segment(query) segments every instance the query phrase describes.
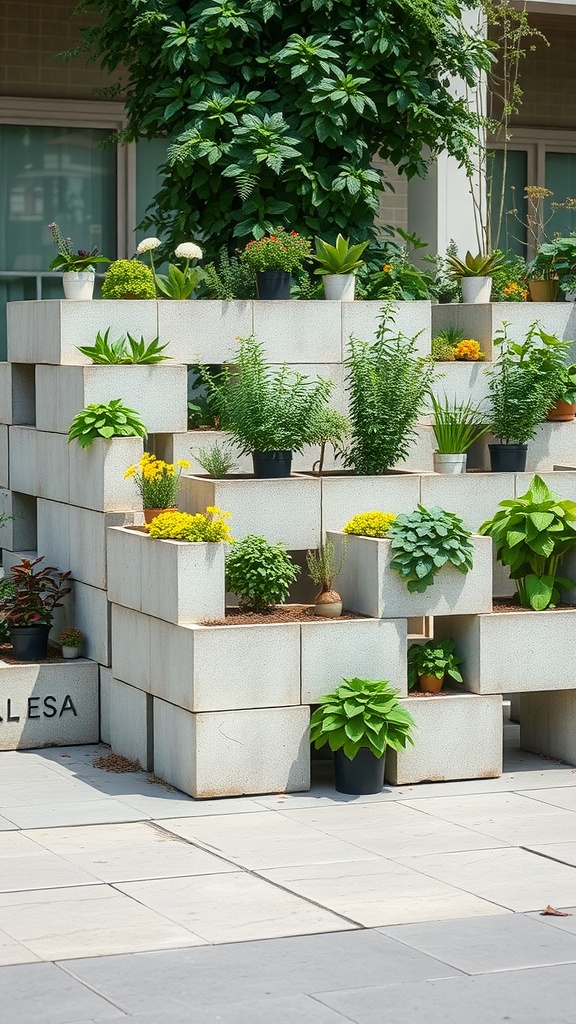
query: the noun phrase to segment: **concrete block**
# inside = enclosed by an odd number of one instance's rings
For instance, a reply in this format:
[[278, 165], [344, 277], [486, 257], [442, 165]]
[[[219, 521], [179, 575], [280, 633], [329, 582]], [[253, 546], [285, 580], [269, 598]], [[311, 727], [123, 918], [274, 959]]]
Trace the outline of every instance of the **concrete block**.
[[67, 503], [69, 499], [69, 455], [67, 437], [63, 434], [42, 431], [30, 426], [12, 425], [9, 430], [10, 475], [12, 488], [17, 491], [39, 497]]
[[443, 375], [433, 383], [433, 393], [442, 401], [445, 395], [450, 401], [465, 402], [471, 400], [476, 405], [486, 406], [486, 401], [488, 394], [488, 377], [485, 364], [480, 362], [457, 361], [437, 363], [436, 368]]
[[525, 610], [435, 619], [435, 637], [455, 639], [458, 656], [463, 657], [464, 688], [476, 693], [512, 693], [572, 689], [576, 687], [572, 646], [576, 621], [576, 609], [558, 609], [540, 612]]
[[0, 365], [0, 423], [7, 424], [24, 424], [33, 425], [35, 421], [35, 370], [33, 365], [3, 362]]
[[0, 683], [2, 695], [0, 703], [0, 750], [30, 749], [47, 746], [97, 743], [99, 738], [98, 683], [98, 665], [82, 659], [68, 662], [50, 662], [35, 664], [10, 664], [0, 661]]
[[161, 343], [170, 342], [166, 352], [173, 360], [187, 364], [218, 364], [230, 359], [237, 348], [237, 337], [249, 337], [254, 331], [251, 301], [238, 300], [227, 302], [216, 300], [208, 300], [185, 302], [173, 300], [164, 300], [158, 303], [158, 332]]
[[[151, 625], [160, 622], [143, 613], [111, 603], [111, 625], [112, 671], [115, 678], [146, 692], [152, 692], [151, 645]], [[190, 671], [192, 656], [191, 644], [189, 650], [185, 650], [185, 642], [189, 634], [174, 626], [174, 632], [169, 639], [179, 641], [179, 652], [182, 659], [187, 658], [188, 663], [183, 666], [184, 673]], [[159, 658], [172, 660], [171, 648], [163, 648], [158, 654]], [[158, 693], [167, 700], [169, 694]], [[171, 673], [166, 671], [167, 681]], [[176, 655], [177, 663], [179, 667], [178, 655]]]
[[576, 689], [569, 690], [522, 694], [520, 708], [520, 745], [522, 749], [553, 758], [572, 764], [576, 764]]
[[438, 572], [433, 584], [422, 594], [409, 592], [406, 585], [390, 567], [391, 553], [391, 541], [343, 534], [329, 531], [326, 537], [333, 542], [337, 558], [344, 545], [346, 553], [337, 584], [345, 609], [377, 618], [404, 618], [418, 616], [467, 615], [492, 609], [492, 542], [490, 538], [473, 536], [473, 568], [464, 575], [448, 564]]
[[366, 511], [377, 510], [399, 514], [412, 512], [420, 500], [420, 478], [417, 474], [393, 472], [382, 476], [327, 475], [322, 478], [322, 531], [340, 531], [353, 515]]
[[386, 753], [385, 776], [387, 781], [396, 786], [428, 782], [498, 777], [502, 772], [502, 701], [499, 695], [484, 696], [448, 690], [436, 697], [412, 695], [400, 701], [412, 716], [417, 726], [413, 733], [414, 745], [397, 752], [389, 748]]
[[9, 471], [9, 455], [8, 426], [0, 423], [0, 488], [7, 488], [10, 486]]
[[437, 506], [450, 510], [461, 518], [468, 529], [476, 531], [484, 521], [490, 518], [497, 512], [499, 502], [515, 497], [515, 473], [467, 473], [453, 476], [437, 474], [421, 476], [421, 492], [420, 503], [428, 509]]
[[342, 678], [388, 679], [400, 693], [407, 694], [407, 622], [401, 619], [387, 620], [378, 619], [338, 620], [319, 620], [301, 624], [301, 639], [302, 649], [301, 664], [302, 686], [302, 704], [314, 704], [324, 695], [331, 692], [340, 685]]
[[[251, 455], [241, 455], [231, 442], [231, 435], [224, 431], [198, 430], [181, 433], [157, 434], [148, 437], [147, 448], [166, 462], [175, 464], [179, 460], [190, 460], [190, 469], [186, 471], [186, 475], [205, 475], [205, 471], [194, 455], [198, 452], [203, 451], [217, 444], [233, 450], [233, 454], [237, 462], [230, 472], [244, 474], [252, 474], [253, 470]], [[294, 469], [297, 461], [293, 459]]]
[[[122, 437], [109, 440], [97, 439], [85, 450], [75, 443], [67, 445], [69, 469], [69, 500], [71, 504], [101, 512], [131, 510], [142, 511], [142, 500], [133, 478], [124, 479], [124, 474], [129, 466], [139, 462], [144, 449], [142, 438]], [[49, 435], [61, 437], [64, 435]]]
[[37, 549], [38, 553], [45, 556], [46, 563], [57, 567], [62, 571], [67, 571], [71, 568], [70, 553], [70, 506], [62, 503], [39, 498], [37, 502]]
[[[390, 324], [392, 335], [400, 333], [409, 338], [417, 337], [417, 352], [424, 356], [429, 355], [431, 350], [431, 303], [427, 301], [397, 302], [392, 308], [392, 317]], [[384, 303], [381, 299], [374, 301], [357, 301], [341, 303], [342, 311], [342, 328], [343, 358], [347, 357], [350, 336], [369, 342], [373, 342], [382, 317]]]
[[191, 543], [168, 540], [155, 540], [142, 532], [125, 529], [116, 529], [108, 531], [108, 595], [110, 601], [177, 624], [224, 618], [225, 608], [224, 569], [225, 545], [221, 543]]
[[253, 303], [253, 332], [264, 347], [268, 362], [297, 364], [308, 363], [339, 363], [343, 359], [341, 338], [342, 318], [342, 303], [337, 301], [304, 300], [295, 302], [290, 300], [282, 301], [259, 300]]
[[310, 746], [308, 737], [309, 707], [270, 708], [195, 714], [154, 697], [154, 774], [196, 798], [302, 791], [309, 789]]
[[179, 498], [179, 508], [190, 513], [204, 512], [208, 506], [214, 506], [231, 513], [230, 523], [232, 534], [237, 541], [249, 534], [264, 536], [270, 543], [283, 542], [289, 550], [300, 550], [317, 547], [320, 541], [321, 482], [318, 477], [294, 475], [286, 478], [276, 479], [263, 479], [231, 477], [216, 480], [206, 477], [182, 477]]
[[13, 490], [0, 491], [0, 514], [9, 517], [0, 526], [0, 546], [5, 551], [33, 550], [37, 548], [37, 502], [35, 498], [29, 495], [19, 493]]
[[68, 615], [68, 624], [73, 624], [85, 634], [82, 649], [83, 654], [91, 660], [97, 662], [102, 666], [109, 666], [111, 662], [111, 655], [109, 609], [106, 590], [87, 585], [78, 581], [74, 581]]
[[498, 302], [486, 304], [433, 304], [432, 309], [432, 331], [434, 336], [441, 329], [451, 327], [461, 329], [467, 338], [474, 338], [479, 342], [487, 360], [493, 359], [492, 340], [497, 332], [501, 330], [504, 322], [509, 322], [509, 336], [519, 342], [523, 341], [530, 325], [537, 320], [544, 331], [558, 335], [558, 339], [572, 339], [576, 337], [576, 308], [574, 303], [543, 303], [539, 302], [521, 303]]
[[[106, 555], [107, 531], [109, 527], [120, 527], [133, 522], [136, 517], [142, 518], [142, 513], [122, 512], [110, 512], [104, 513], [69, 505], [68, 509], [69, 529], [69, 566], [72, 571], [73, 577], [81, 582], [103, 590], [107, 588]], [[158, 587], [158, 578], [153, 586]]]
[[91, 361], [77, 350], [77, 345], [85, 346], [94, 344], [97, 333], [110, 327], [110, 338], [114, 340], [126, 334], [127, 330], [138, 339], [143, 336], [148, 343], [158, 335], [158, 302], [151, 300], [109, 300], [87, 301], [42, 300], [11, 302], [7, 308], [8, 340], [8, 361], [15, 363], [67, 365], [91, 365]]
[[99, 691], [100, 713], [100, 742], [110, 745], [110, 692], [111, 688], [112, 672], [110, 668], [99, 666]]
[[122, 755], [132, 761], [137, 761], [145, 771], [153, 770], [153, 743], [152, 700], [146, 693], [112, 677], [110, 681], [109, 696], [109, 722], [110, 744], [114, 753]]
[[557, 463], [569, 463], [573, 461], [576, 450], [576, 420], [571, 422], [544, 422], [539, 426], [535, 438], [528, 442], [528, 448], [526, 466], [530, 473], [546, 471], [552, 471]]
[[186, 431], [187, 422], [187, 371], [184, 365], [159, 364], [155, 365], [36, 366], [36, 424], [38, 429], [67, 434], [74, 417], [90, 403], [104, 403], [120, 398], [126, 406], [137, 411], [150, 433], [159, 432]]

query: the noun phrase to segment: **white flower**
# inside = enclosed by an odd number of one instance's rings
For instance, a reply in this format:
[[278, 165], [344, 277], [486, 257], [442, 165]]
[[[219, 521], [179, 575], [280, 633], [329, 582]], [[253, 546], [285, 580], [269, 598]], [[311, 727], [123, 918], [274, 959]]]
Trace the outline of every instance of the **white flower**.
[[149, 251], [152, 251], [156, 249], [161, 245], [161, 241], [155, 237], [150, 237], [142, 240], [139, 244], [136, 251], [137, 255], [140, 255]]
[[175, 250], [175, 256], [178, 257], [188, 259], [202, 259], [203, 253], [199, 246], [191, 242], [186, 242], [178, 245]]

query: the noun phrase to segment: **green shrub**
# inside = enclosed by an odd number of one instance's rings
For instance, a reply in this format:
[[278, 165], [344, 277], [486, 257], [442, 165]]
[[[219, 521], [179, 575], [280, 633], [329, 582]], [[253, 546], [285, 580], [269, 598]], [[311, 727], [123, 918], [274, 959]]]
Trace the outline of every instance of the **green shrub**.
[[284, 545], [280, 543], [270, 544], [264, 538], [250, 534], [241, 541], [234, 544], [226, 558], [226, 588], [231, 591], [238, 597], [240, 610], [265, 613], [271, 611], [276, 604], [283, 603], [287, 597], [291, 586], [301, 570], [293, 562]]
[[101, 291], [103, 299], [124, 299], [128, 298], [143, 299], [154, 299], [156, 295], [156, 288], [152, 270], [136, 259], [127, 260], [121, 259], [111, 264], [105, 276]]

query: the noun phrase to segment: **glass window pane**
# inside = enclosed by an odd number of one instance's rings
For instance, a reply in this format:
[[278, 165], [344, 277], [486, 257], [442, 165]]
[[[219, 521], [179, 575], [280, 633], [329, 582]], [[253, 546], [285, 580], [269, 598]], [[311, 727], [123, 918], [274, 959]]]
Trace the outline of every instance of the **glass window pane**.
[[545, 186], [554, 194], [545, 201], [545, 217], [546, 221], [545, 234], [549, 238], [556, 234], [567, 235], [576, 230], [576, 211], [563, 208], [558, 209], [552, 206], [553, 203], [563, 204], [567, 199], [576, 199], [576, 154], [566, 153], [547, 152], [545, 158]]
[[524, 189], [527, 184], [527, 151], [508, 150], [506, 161], [506, 179], [504, 191], [502, 189], [504, 161], [504, 151], [495, 149], [490, 155], [489, 166], [492, 176], [490, 203], [493, 240], [493, 247], [517, 253], [525, 257], [527, 252], [526, 203], [524, 197]]
[[[136, 226], [144, 219], [148, 207], [161, 185], [161, 180], [158, 169], [166, 160], [166, 153], [171, 141], [163, 137], [154, 139], [140, 139], [136, 145]], [[143, 236], [142, 231], [137, 229], [136, 237], [140, 241]]]

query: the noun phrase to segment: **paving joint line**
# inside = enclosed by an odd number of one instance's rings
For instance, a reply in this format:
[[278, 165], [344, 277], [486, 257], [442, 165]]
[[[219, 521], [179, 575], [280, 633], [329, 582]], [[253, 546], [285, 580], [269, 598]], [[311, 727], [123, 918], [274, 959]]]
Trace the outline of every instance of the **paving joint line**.
[[573, 869], [575, 869], [576, 865], [562, 859], [532, 848], [524, 845], [517, 847], [525, 852], [526, 852], [563, 865]]

